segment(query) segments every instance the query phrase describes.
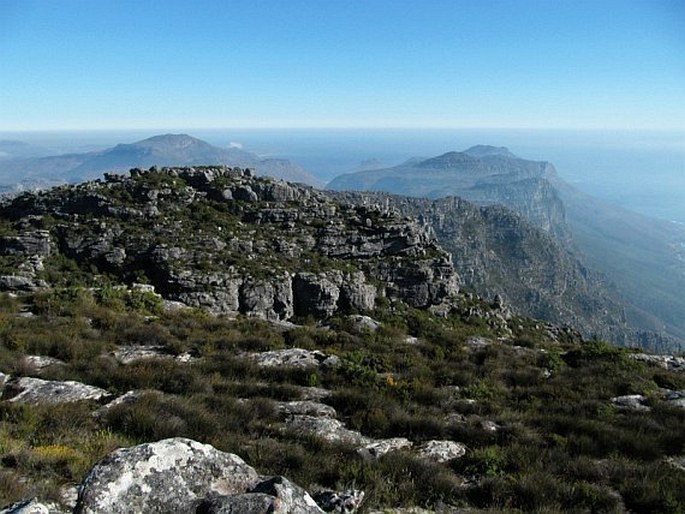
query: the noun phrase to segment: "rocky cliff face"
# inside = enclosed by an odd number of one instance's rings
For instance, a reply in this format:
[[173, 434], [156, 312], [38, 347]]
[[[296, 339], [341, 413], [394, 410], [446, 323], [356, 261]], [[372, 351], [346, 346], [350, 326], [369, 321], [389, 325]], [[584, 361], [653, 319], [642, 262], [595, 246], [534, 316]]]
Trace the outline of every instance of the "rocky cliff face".
[[[296, 315], [326, 317], [335, 313], [370, 310], [379, 298], [399, 299], [414, 307], [426, 307], [446, 301], [458, 291], [457, 278], [448, 255], [415, 220], [367, 206], [337, 203], [325, 193], [311, 188], [253, 176], [250, 170], [216, 167], [132, 170], [130, 177], [108, 174], [105, 180], [22, 195], [0, 206], [0, 215], [5, 221], [0, 253], [6, 255], [0, 283], [6, 289], [39, 287], [60, 282], [59, 266], [76, 265], [90, 276], [112, 276], [127, 282], [149, 282], [167, 298], [218, 312], [239, 312], [272, 320], [286, 320]], [[33, 267], [27, 265], [32, 259], [41, 261]]]
[[453, 264], [464, 286], [491, 300], [498, 296], [517, 312], [537, 318], [573, 326], [588, 336], [597, 334], [625, 344], [625, 337], [619, 339], [618, 334], [625, 334], [627, 329], [621, 305], [608, 291], [609, 286], [601, 276], [589, 270], [569, 253], [550, 235], [534, 227], [522, 217], [507, 209], [497, 206], [479, 207], [470, 202], [454, 197], [435, 200], [398, 196], [381, 193], [332, 193], [341, 202], [375, 206], [415, 217], [435, 235], [441, 246], [451, 253]]
[[[639, 345], [654, 351], [682, 351], [685, 333], [683, 313], [685, 306], [680, 292], [685, 285], [682, 262], [683, 227], [650, 219], [608, 205], [581, 193], [562, 180], [550, 162], [534, 161], [518, 158], [506, 149], [480, 145], [461, 152], [452, 152], [430, 159], [389, 168], [349, 174], [338, 177], [327, 186], [336, 190], [380, 191], [417, 197], [438, 198], [455, 195], [482, 206], [499, 204], [511, 209], [555, 239], [545, 241], [529, 233], [538, 242], [528, 245], [527, 259], [543, 268], [517, 264], [515, 253], [506, 258], [508, 250], [500, 244], [502, 263], [492, 262], [485, 269], [491, 276], [506, 261], [511, 268], [510, 277], [519, 277], [508, 285], [507, 292], [519, 291], [512, 305], [531, 315], [573, 323], [587, 334], [598, 334], [616, 343], [631, 346]], [[466, 283], [482, 294], [489, 294], [490, 286], [471, 276], [456, 264]], [[457, 257], [448, 240], [440, 238], [440, 243]], [[535, 246], [554, 250], [532, 251]], [[510, 247], [517, 246], [516, 236]]]

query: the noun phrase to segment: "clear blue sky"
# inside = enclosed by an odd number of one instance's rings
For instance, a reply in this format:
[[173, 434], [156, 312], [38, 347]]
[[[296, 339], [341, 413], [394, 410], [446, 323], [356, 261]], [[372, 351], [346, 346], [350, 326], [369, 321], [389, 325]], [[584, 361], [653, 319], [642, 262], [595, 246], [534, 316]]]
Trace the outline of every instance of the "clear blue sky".
[[188, 0], [0, 0], [0, 130], [123, 128], [282, 127], [509, 127], [685, 129], [685, 1], [681, 0], [546, 0], [495, 1], [483, 0], [228, 0], [218, 1]]

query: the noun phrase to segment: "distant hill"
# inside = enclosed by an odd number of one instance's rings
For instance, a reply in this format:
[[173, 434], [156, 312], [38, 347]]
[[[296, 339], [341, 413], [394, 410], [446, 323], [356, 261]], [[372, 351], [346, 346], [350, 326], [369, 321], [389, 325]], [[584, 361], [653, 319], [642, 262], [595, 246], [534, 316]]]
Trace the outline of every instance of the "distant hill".
[[221, 148], [185, 134], [165, 134], [128, 144], [120, 144], [102, 151], [0, 161], [0, 184], [7, 186], [18, 184], [24, 184], [29, 187], [69, 182], [77, 182], [98, 177], [105, 171], [126, 171], [134, 167], [147, 168], [154, 165], [163, 166], [224, 165], [250, 167], [256, 168], [257, 174], [312, 185], [321, 185], [320, 181], [308, 173], [297, 164], [285, 159], [262, 159], [258, 155], [235, 147]]
[[506, 148], [480, 145], [461, 152], [451, 152], [432, 158], [388, 168], [365, 171], [343, 175], [330, 182], [327, 188], [337, 190], [382, 191], [411, 196], [438, 198], [452, 195], [462, 197], [481, 205], [501, 204], [516, 211], [572, 249], [591, 267], [607, 275], [627, 301], [626, 316], [629, 324], [640, 329], [665, 333], [685, 341], [685, 263], [685, 228], [675, 224], [645, 217], [603, 202], [579, 191], [559, 177], [552, 163], [518, 158]]
[[0, 160], [27, 158], [39, 157], [49, 155], [50, 151], [47, 149], [20, 141], [10, 140], [0, 140]]
[[461, 196], [474, 202], [486, 205], [499, 203], [511, 208], [522, 214], [536, 225], [563, 240], [568, 239], [563, 203], [547, 178], [555, 172], [550, 164], [518, 159], [505, 148], [478, 145], [463, 152], [449, 152], [433, 158], [421, 160], [412, 159], [395, 167], [363, 171], [339, 176], [329, 183], [327, 187], [334, 190], [382, 191], [409, 196], [425, 197], [434, 199], [446, 196]]

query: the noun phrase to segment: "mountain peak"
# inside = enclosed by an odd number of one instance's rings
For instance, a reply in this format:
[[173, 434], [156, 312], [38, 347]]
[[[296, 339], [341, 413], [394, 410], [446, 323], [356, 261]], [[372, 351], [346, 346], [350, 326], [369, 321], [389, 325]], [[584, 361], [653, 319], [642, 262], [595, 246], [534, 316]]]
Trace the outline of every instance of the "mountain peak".
[[475, 158], [462, 152], [451, 151], [453, 152], [448, 152], [439, 156], [422, 161], [416, 166], [421, 168], [442, 169], [461, 167], [466, 163], [471, 163], [475, 161]]
[[157, 135], [131, 144], [131, 146], [144, 147], [154, 147], [158, 146], [182, 148], [186, 148], [192, 146], [211, 146], [205, 142], [186, 134], [176, 134], [166, 133], [168, 134]]
[[476, 145], [469, 148], [463, 152], [468, 155], [476, 158], [498, 156], [513, 158], [518, 158], [516, 155], [509, 151], [509, 149], [505, 147], [497, 147], [489, 145]]

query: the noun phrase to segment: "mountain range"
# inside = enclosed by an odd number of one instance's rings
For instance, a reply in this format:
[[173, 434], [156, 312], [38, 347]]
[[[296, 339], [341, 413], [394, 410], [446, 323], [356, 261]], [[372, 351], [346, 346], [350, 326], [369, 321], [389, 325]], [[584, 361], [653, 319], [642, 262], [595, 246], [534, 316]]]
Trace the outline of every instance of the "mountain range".
[[561, 178], [551, 163], [518, 158], [506, 148], [481, 145], [459, 152], [450, 152], [428, 159], [415, 159], [394, 167], [356, 172], [337, 177], [327, 187], [334, 190], [382, 191], [403, 195], [432, 198], [459, 196], [481, 205], [501, 204], [521, 214], [535, 225], [551, 235], [588, 267], [602, 272], [622, 296], [627, 322], [638, 329], [664, 333], [682, 341], [685, 337], [685, 299], [681, 293], [685, 285], [685, 267], [683, 257], [684, 228], [675, 224], [645, 217], [603, 202], [579, 191]]
[[15, 158], [0, 159], [0, 186], [10, 190], [18, 185], [24, 188], [44, 187], [66, 182], [73, 183], [98, 177], [105, 171], [127, 171], [132, 167], [147, 168], [154, 165], [161, 166], [226, 165], [256, 168], [258, 174], [286, 180], [320, 186], [321, 182], [295, 163], [286, 159], [270, 158], [262, 158], [256, 154], [234, 147], [221, 148], [185, 134], [166, 134], [156, 136], [133, 143], [119, 144], [111, 148], [99, 151], [48, 156], [15, 157], [25, 155], [18, 151], [27, 148], [16, 142], [6, 142], [7, 153]]

